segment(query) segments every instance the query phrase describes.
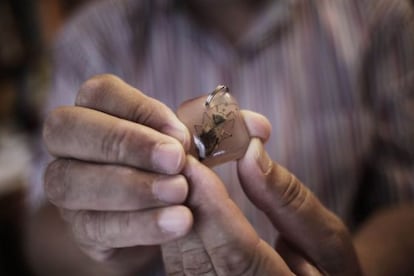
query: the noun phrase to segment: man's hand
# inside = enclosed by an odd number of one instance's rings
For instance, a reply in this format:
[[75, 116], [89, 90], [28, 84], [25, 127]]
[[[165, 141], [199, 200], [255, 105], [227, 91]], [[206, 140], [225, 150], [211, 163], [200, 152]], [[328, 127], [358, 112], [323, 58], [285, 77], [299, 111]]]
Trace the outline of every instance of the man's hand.
[[[254, 137], [251, 142], [244, 158], [238, 162], [238, 170], [243, 189], [251, 201], [267, 215], [281, 235], [275, 250], [260, 238], [239, 209], [229, 197], [222, 182], [212, 171], [190, 156], [184, 171], [190, 186], [188, 205], [192, 211], [195, 219], [193, 231], [185, 237], [162, 246], [164, 261], [169, 275], [258, 275], [319, 275], [323, 274], [334, 275], [360, 275], [360, 270], [351, 239], [343, 223], [323, 206], [308, 189], [289, 172], [271, 160], [263, 148], [262, 141]], [[267, 140], [266, 124], [260, 116], [245, 112], [244, 116], [251, 135]]]
[[238, 170], [243, 189], [251, 201], [266, 214], [274, 226], [280, 232], [280, 237], [276, 246], [277, 251], [295, 274], [302, 275], [314, 275], [315, 271], [321, 274], [336, 275], [361, 275], [360, 266], [357, 260], [351, 237], [342, 221], [322, 205], [309, 189], [305, 186], [291, 173], [270, 159], [259, 139], [253, 139], [245, 156], [238, 164]]
[[[161, 103], [144, 95], [114, 76], [102, 75], [93, 78], [84, 83], [79, 92], [76, 101], [76, 106], [58, 108], [52, 111], [45, 121], [43, 136], [47, 149], [57, 158], [49, 164], [45, 174], [45, 190], [50, 201], [57, 206], [72, 228], [75, 238], [85, 252], [95, 259], [106, 260], [126, 255], [126, 251], [137, 252], [137, 246], [157, 245], [184, 236], [192, 228], [193, 218], [189, 209], [182, 205], [187, 196], [188, 190], [187, 180], [179, 172], [183, 169], [185, 161], [185, 148], [189, 146], [190, 138], [188, 131], [171, 110]], [[146, 253], [135, 256], [135, 260], [148, 259], [150, 248], [145, 247]]]

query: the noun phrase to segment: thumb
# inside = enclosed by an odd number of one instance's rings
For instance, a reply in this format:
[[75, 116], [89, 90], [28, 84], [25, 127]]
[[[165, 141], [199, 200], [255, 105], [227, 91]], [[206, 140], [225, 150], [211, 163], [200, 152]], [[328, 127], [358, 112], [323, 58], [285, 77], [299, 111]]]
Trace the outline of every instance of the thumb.
[[280, 234], [295, 247], [302, 252], [323, 271], [329, 274], [348, 275], [358, 275], [358, 268], [355, 253], [347, 230], [339, 218], [324, 207], [308, 188], [301, 183], [295, 176], [283, 167], [272, 161], [264, 149], [262, 142], [255, 138], [251, 142], [245, 155], [238, 163], [238, 172], [241, 184], [246, 194], [253, 203], [266, 214]]
[[[289, 268], [277, 253], [258, 236], [254, 229], [237, 206], [231, 199], [219, 177], [214, 172], [189, 155], [183, 173], [187, 178], [190, 189], [187, 205], [192, 210], [195, 220], [193, 231], [199, 236], [195, 239], [187, 236], [184, 241], [179, 241], [179, 250], [184, 253], [182, 257], [184, 266], [194, 267], [199, 262], [206, 264], [211, 262], [217, 275], [288, 275]], [[206, 270], [201, 274], [207, 274]], [[193, 273], [197, 275], [202, 273]]]

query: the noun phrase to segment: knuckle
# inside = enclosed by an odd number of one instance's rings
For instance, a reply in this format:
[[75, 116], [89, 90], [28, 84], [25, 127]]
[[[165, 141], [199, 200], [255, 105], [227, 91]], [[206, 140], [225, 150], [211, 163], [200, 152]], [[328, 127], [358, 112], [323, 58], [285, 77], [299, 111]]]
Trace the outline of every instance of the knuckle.
[[[145, 196], [149, 195], [153, 196], [152, 193], [153, 187], [156, 177], [155, 175], [143, 173], [143, 172], [128, 166], [117, 167], [115, 173], [118, 179], [123, 183], [123, 187], [127, 187], [127, 189], [123, 189], [122, 193], [124, 196], [124, 201], [129, 202], [134, 206], [140, 206], [150, 199]], [[136, 201], [138, 197], [141, 200]]]
[[100, 75], [96, 75], [84, 82], [81, 86], [78, 93], [75, 101], [76, 105], [83, 106], [89, 106], [97, 101], [100, 101], [102, 97], [104, 92], [109, 91], [115, 81], [116, 82], [120, 80], [116, 76], [109, 74], [102, 74]]
[[[149, 126], [156, 127], [161, 129], [163, 126], [167, 126], [170, 120], [174, 114], [169, 107], [165, 104], [140, 92], [139, 92], [141, 96], [135, 105], [131, 105], [129, 113], [129, 118], [132, 118], [133, 121], [138, 122], [144, 125]], [[163, 120], [161, 121], [161, 117]]]
[[131, 229], [135, 228], [137, 226], [134, 220], [134, 217], [132, 212], [126, 212], [125, 214], [119, 215], [115, 221], [114, 227], [110, 230], [114, 230], [112, 231], [108, 231], [107, 235], [109, 239], [118, 235], [123, 231], [127, 232]]
[[65, 201], [67, 193], [68, 188], [66, 175], [69, 168], [70, 161], [68, 160], [56, 159], [50, 163], [47, 167], [45, 171], [44, 178], [44, 188], [49, 201], [56, 205], [62, 205]]
[[138, 104], [132, 106], [130, 114], [131, 113], [129, 117], [132, 118], [133, 121], [138, 122], [139, 122], [144, 125], [149, 125], [149, 123], [153, 115], [156, 111], [157, 108], [154, 108], [154, 104], [150, 102], [154, 100], [147, 97], [143, 97]]
[[96, 245], [100, 245], [106, 241], [106, 231], [105, 214], [98, 214], [97, 212], [89, 211], [79, 211], [72, 216], [72, 228], [75, 235], [80, 240], [89, 244]]
[[134, 228], [136, 230], [138, 225], [134, 222], [132, 212], [119, 213], [111, 212], [89, 211], [85, 210], [84, 211], [80, 211], [75, 214], [72, 219], [75, 234], [82, 240], [88, 244], [106, 248], [111, 248], [115, 246], [127, 247], [132, 245], [131, 237]]
[[[116, 175], [118, 179], [119, 179], [128, 186], [134, 187], [138, 192], [141, 187], [141, 185], [146, 185], [145, 180], [147, 179], [139, 174], [137, 170], [131, 167], [125, 166], [118, 166], [120, 167], [115, 167], [113, 171], [111, 171], [111, 173]], [[140, 185], [136, 185], [137, 183], [138, 181]], [[140, 184], [143, 183], [145, 184]]]
[[308, 200], [310, 195], [310, 191], [292, 174], [291, 173], [290, 178], [290, 179], [280, 197], [281, 207], [288, 207], [297, 210], [301, 209], [306, 204]]
[[125, 161], [126, 157], [128, 154], [128, 145], [132, 144], [134, 140], [134, 135], [133, 131], [126, 127], [122, 127], [122, 122], [119, 123], [110, 128], [103, 138], [102, 137], [101, 151], [108, 160]]

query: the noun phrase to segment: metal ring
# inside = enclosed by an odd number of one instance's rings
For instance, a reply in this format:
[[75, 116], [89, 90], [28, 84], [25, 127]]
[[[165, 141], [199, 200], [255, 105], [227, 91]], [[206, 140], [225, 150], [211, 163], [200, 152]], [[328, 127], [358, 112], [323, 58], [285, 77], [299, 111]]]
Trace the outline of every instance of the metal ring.
[[220, 92], [224, 92], [227, 93], [229, 92], [229, 88], [227, 86], [223, 85], [218, 85], [214, 90], [214, 91], [209, 94], [206, 100], [205, 105], [205, 106], [209, 106], [214, 97]]

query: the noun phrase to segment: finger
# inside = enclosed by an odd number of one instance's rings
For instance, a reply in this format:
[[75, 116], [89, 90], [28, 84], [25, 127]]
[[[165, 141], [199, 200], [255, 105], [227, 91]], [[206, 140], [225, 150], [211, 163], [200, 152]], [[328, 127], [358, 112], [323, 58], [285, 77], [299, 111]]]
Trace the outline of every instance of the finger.
[[315, 196], [291, 173], [271, 160], [265, 151], [259, 139], [253, 139], [244, 157], [238, 163], [238, 171], [243, 189], [252, 202], [266, 214], [285, 239], [304, 252], [314, 263], [318, 264], [318, 268], [333, 274], [340, 272], [346, 275], [358, 275], [358, 268], [354, 250], [348, 232], [342, 222], [332, 213], [322, 206]]
[[260, 138], [263, 142], [267, 142], [270, 136], [271, 132], [271, 125], [267, 118], [260, 114], [252, 111], [246, 110], [241, 110], [241, 113], [244, 119], [247, 128], [251, 137], [256, 137]]
[[[187, 202], [196, 219], [195, 230], [199, 236], [214, 266], [215, 272], [219, 275], [239, 275], [244, 274], [248, 275], [254, 271], [260, 271], [254, 275], [274, 275], [272, 273], [288, 272], [287, 266], [273, 250], [273, 249], [260, 239], [250, 224], [239, 209], [230, 198], [223, 184], [215, 173], [192, 157], [188, 157], [184, 171], [190, 186], [190, 193]], [[271, 274], [266, 274], [269, 270]]]
[[152, 129], [148, 127], [124, 120], [93, 110], [80, 107], [60, 107], [51, 112], [46, 119], [44, 124], [43, 135], [45, 143], [51, 154], [62, 157], [78, 159], [97, 162], [123, 164], [151, 171], [170, 174], [178, 173], [183, 167], [185, 160], [185, 155], [183, 147], [177, 140]]
[[86, 211], [73, 211], [62, 209], [61, 212], [63, 218], [70, 223], [75, 237], [80, 244], [92, 246], [103, 249], [127, 247], [142, 245], [158, 245], [183, 236], [189, 232], [192, 226], [193, 218], [189, 209], [183, 206], [172, 206], [142, 211], [126, 212], [108, 212]]
[[148, 209], [148, 208], [164, 206], [168, 204], [180, 204], [185, 201], [188, 191], [188, 186], [185, 178], [181, 175], [168, 176], [156, 174], [139, 170], [129, 167], [113, 165], [103, 165], [95, 163], [87, 163], [82, 161], [67, 159], [58, 159], [49, 164], [46, 170], [44, 179], [45, 191], [50, 201], [54, 204], [62, 208], [76, 210], [103, 210], [122, 211]]
[[84, 83], [79, 90], [76, 100], [76, 105], [98, 110], [108, 114], [131, 121], [148, 126], [177, 139], [183, 144], [186, 149], [190, 144], [190, 136], [186, 127], [166, 105], [154, 99], [147, 96], [140, 91], [129, 85], [119, 78], [113, 75], [105, 74], [95, 76]]

